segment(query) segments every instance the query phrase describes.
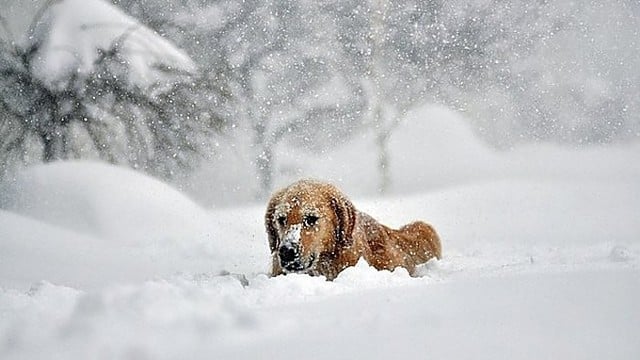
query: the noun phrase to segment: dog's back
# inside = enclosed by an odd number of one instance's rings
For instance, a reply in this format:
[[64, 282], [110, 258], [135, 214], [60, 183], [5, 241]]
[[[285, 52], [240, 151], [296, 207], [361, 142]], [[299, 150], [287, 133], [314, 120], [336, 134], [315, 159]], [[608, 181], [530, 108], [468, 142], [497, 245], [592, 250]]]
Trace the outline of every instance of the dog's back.
[[439, 237], [431, 226], [421, 221], [417, 221], [406, 225], [397, 230], [390, 228], [379, 223], [368, 214], [358, 212], [358, 222], [362, 231], [355, 234], [362, 236], [363, 252], [366, 261], [378, 269], [392, 270], [398, 267], [405, 267], [413, 276], [417, 265], [422, 264], [433, 258], [441, 259], [441, 246]]
[[413, 260], [415, 264], [420, 264], [425, 262], [434, 257], [440, 259], [442, 255], [441, 252], [441, 246], [439, 237], [431, 225], [421, 221], [417, 221], [401, 227], [398, 231], [402, 236], [398, 241], [398, 245], [402, 248], [403, 252], [409, 255]]

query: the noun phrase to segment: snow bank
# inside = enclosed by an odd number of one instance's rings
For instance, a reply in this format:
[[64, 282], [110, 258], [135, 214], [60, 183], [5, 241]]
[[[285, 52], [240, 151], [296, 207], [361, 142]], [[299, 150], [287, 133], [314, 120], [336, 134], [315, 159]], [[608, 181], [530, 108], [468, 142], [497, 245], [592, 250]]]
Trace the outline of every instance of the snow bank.
[[[180, 272], [193, 272], [250, 271], [246, 266], [255, 266], [255, 262], [238, 261], [241, 254], [269, 252], [261, 241], [257, 251], [250, 235], [238, 228], [237, 219], [227, 219], [225, 213], [215, 218], [184, 195], [162, 182], [129, 169], [94, 162], [60, 162], [31, 167], [18, 174], [15, 178], [0, 185], [0, 219], [0, 245], [7, 256], [0, 264], [5, 280], [11, 279], [11, 283], [28, 280], [23, 287], [34, 281], [47, 280], [67, 285], [97, 287], [116, 282], [141, 281]], [[253, 219], [255, 224], [251, 231], [263, 227], [259, 219]], [[228, 241], [233, 241], [234, 246], [229, 246]]]
[[4, 184], [0, 204], [3, 208], [52, 224], [102, 237], [108, 237], [127, 243], [145, 241], [155, 241], [184, 233], [184, 229], [193, 229], [205, 221], [206, 213], [183, 194], [160, 181], [146, 176], [142, 176], [133, 170], [95, 162], [73, 161], [34, 166], [19, 173], [14, 180]]
[[[616, 179], [623, 179], [630, 181], [640, 179], [640, 162], [635, 160], [640, 152], [640, 146], [634, 144], [603, 147], [572, 147], [547, 144], [532, 144], [504, 151], [498, 151], [490, 147], [474, 134], [466, 119], [460, 114], [443, 107], [426, 106], [411, 113], [394, 133], [389, 144], [392, 184], [391, 193], [403, 194], [466, 184], [474, 184], [509, 179], [531, 181], [542, 181], [555, 180], [570, 182], [576, 179], [598, 182], [609, 180], [614, 173]], [[373, 177], [377, 174], [374, 168]]]

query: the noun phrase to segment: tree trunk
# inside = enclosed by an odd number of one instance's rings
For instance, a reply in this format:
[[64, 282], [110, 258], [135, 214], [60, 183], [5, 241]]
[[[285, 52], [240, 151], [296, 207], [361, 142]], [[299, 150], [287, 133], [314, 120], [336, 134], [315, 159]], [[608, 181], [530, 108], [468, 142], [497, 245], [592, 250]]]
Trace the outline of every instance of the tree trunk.
[[400, 123], [403, 115], [397, 115], [389, 117], [384, 116], [381, 105], [377, 105], [374, 113], [375, 127], [375, 144], [377, 152], [377, 163], [380, 179], [378, 190], [381, 194], [387, 193], [390, 189], [392, 182], [390, 167], [389, 142], [391, 136]]
[[388, 127], [384, 116], [382, 87], [380, 82], [385, 80], [380, 77], [380, 67], [381, 55], [384, 39], [384, 18], [386, 10], [386, 5], [383, 0], [372, 0], [371, 31], [370, 39], [371, 43], [372, 57], [369, 66], [369, 78], [372, 84], [372, 92], [371, 97], [373, 124], [375, 131], [375, 142], [377, 149], [378, 157], [377, 162], [380, 179], [378, 190], [381, 193], [386, 193], [390, 185], [390, 176], [388, 168], [389, 162], [387, 141], [389, 137]]
[[47, 163], [52, 161], [55, 159], [54, 154], [54, 150], [53, 141], [50, 137], [46, 135], [42, 137], [43, 141], [43, 162]]
[[273, 144], [274, 142], [272, 138], [267, 132], [267, 126], [265, 126], [265, 120], [262, 120], [254, 125], [254, 145], [257, 151], [255, 162], [258, 185], [257, 193], [255, 194], [256, 198], [260, 200], [266, 198], [272, 189], [273, 183], [273, 171], [274, 159]]
[[258, 176], [259, 185], [258, 194], [256, 194], [258, 199], [263, 199], [267, 197], [272, 188], [273, 184], [273, 162], [274, 158], [273, 155], [273, 151], [270, 146], [266, 145], [263, 148], [262, 152], [257, 155], [256, 160], [256, 169]]
[[[55, 129], [51, 129], [41, 136], [43, 143], [43, 162], [48, 163], [56, 160], [60, 160], [64, 156], [66, 148], [66, 138], [64, 138], [62, 133], [59, 133]], [[67, 129], [60, 129], [61, 132]]]
[[391, 184], [391, 178], [389, 168], [389, 160], [388, 145], [389, 133], [385, 131], [380, 131], [377, 135], [375, 140], [378, 154], [378, 167], [380, 175], [380, 182], [378, 190], [382, 195], [388, 192]]

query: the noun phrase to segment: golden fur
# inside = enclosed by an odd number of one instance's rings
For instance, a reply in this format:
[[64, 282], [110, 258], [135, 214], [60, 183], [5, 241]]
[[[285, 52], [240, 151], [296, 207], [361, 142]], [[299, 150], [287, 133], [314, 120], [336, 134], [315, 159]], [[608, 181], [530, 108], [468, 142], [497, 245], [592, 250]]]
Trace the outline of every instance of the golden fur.
[[378, 270], [392, 270], [399, 266], [405, 268], [414, 276], [416, 266], [434, 258], [441, 259], [441, 245], [438, 235], [430, 225], [420, 221], [414, 222], [395, 230], [380, 224], [370, 216], [357, 210], [350, 201], [333, 185], [310, 180], [301, 180], [274, 194], [268, 204], [265, 219], [265, 223], [272, 255], [272, 276], [293, 272], [321, 275], [332, 281], [344, 268], [355, 265], [361, 257]]

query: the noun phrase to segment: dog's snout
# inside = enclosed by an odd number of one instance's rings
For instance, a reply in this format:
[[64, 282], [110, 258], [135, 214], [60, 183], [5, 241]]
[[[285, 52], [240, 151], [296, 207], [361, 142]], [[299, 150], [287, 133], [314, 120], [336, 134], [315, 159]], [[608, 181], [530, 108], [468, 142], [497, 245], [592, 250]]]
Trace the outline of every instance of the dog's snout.
[[279, 256], [282, 263], [291, 263], [295, 261], [298, 255], [298, 251], [296, 247], [290, 246], [282, 246], [279, 250]]

